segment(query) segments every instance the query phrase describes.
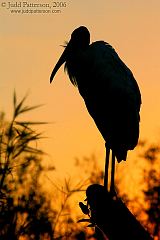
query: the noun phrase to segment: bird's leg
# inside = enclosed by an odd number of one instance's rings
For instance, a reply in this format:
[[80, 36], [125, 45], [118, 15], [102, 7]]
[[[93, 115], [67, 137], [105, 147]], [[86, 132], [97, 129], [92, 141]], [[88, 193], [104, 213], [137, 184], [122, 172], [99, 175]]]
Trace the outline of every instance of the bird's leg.
[[111, 179], [110, 192], [113, 197], [115, 194], [114, 182], [115, 168], [115, 155], [113, 149], [112, 151], [112, 160], [111, 175]]
[[109, 162], [110, 148], [107, 144], [105, 144], [106, 152], [105, 167], [104, 182], [104, 187], [108, 192], [108, 174]]

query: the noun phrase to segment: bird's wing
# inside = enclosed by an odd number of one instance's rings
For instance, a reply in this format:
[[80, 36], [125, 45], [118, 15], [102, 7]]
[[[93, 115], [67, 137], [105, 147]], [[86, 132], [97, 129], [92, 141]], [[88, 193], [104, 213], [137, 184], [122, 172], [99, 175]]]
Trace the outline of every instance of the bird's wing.
[[[137, 103], [137, 108], [141, 103], [141, 95], [136, 81], [132, 73], [128, 67], [124, 63], [120, 58], [111, 45], [102, 41], [98, 41], [91, 44], [88, 50], [83, 57], [83, 69], [85, 69], [85, 76], [82, 77], [87, 79], [84, 82], [84, 84], [88, 84], [90, 86], [83, 86], [82, 89], [93, 91], [96, 89], [96, 93], [104, 87], [107, 96], [107, 90], [109, 94], [111, 91], [113, 97], [115, 91], [116, 95], [118, 91], [121, 96], [126, 94], [133, 98]], [[87, 94], [87, 96], [89, 95], [91, 94]]]
[[96, 42], [90, 45], [89, 49], [82, 55], [81, 63], [82, 73], [78, 82], [78, 86], [80, 93], [84, 99], [87, 109], [94, 120], [105, 140], [110, 138], [111, 146], [115, 145], [118, 149], [123, 149], [123, 144], [126, 150], [134, 148], [137, 143], [139, 134], [139, 113], [141, 101], [141, 95], [136, 81], [130, 69], [126, 66], [112, 47], [108, 44], [102, 41]]

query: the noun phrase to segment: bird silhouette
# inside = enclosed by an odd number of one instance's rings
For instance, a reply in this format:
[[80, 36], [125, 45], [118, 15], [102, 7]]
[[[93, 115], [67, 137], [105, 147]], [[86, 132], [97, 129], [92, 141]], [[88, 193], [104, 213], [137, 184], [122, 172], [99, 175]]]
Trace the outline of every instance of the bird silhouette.
[[112, 150], [112, 159], [111, 180], [110, 191], [114, 193], [114, 180], [115, 158], [120, 162], [127, 159], [127, 150], [133, 150], [138, 143], [139, 131], [141, 96], [138, 85], [130, 69], [125, 65], [111, 45], [103, 41], [97, 41], [90, 44], [90, 34], [88, 30], [85, 26], [81, 26], [72, 32], [70, 40], [65, 48], [65, 49], [53, 70], [50, 79], [50, 83], [51, 83], [56, 73], [62, 64], [65, 63], [65, 68], [73, 85], [77, 87], [81, 96], [83, 97], [85, 104], [89, 113], [94, 120], [96, 125], [105, 141], [106, 151], [105, 173], [104, 180], [104, 186], [108, 191], [108, 171], [110, 150]]

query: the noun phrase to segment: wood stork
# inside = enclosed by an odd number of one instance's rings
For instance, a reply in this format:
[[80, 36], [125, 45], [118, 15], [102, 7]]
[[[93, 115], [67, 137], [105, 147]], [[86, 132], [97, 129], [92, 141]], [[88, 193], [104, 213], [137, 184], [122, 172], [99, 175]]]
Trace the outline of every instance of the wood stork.
[[115, 156], [118, 162], [126, 159], [128, 150], [134, 149], [137, 144], [139, 136], [139, 129], [141, 97], [140, 91], [136, 81], [130, 69], [126, 66], [112, 47], [112, 46], [103, 41], [97, 41], [90, 44], [90, 34], [87, 28], [83, 26], [81, 26], [72, 32], [70, 40], [65, 48], [65, 49], [53, 70], [50, 79], [50, 83], [51, 83], [56, 73], [62, 64], [65, 63], [65, 70], [67, 70], [70, 80], [74, 86], [78, 87], [79, 93], [83, 98], [89, 113], [94, 120], [106, 143], [106, 157], [105, 170], [104, 185], [108, 190], [108, 171], [110, 150], [112, 150], [112, 162], [111, 179], [110, 192], [114, 192], [114, 178]]

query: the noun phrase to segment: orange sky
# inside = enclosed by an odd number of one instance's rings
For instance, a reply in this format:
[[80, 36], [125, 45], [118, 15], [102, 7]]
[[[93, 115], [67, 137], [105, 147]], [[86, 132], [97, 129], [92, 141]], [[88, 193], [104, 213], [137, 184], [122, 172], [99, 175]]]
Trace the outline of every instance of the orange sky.
[[[159, 59], [160, 53], [160, 33], [159, 29], [160, 23], [160, 13], [159, 15], [160, 4], [159, 0], [150, 1], [138, 0], [132, 1], [128, 0], [118, 1], [99, 0], [93, 1], [89, 0], [85, 1], [66, 0], [67, 6], [58, 14], [26, 14], [12, 14], [4, 7], [2, 7], [2, 2], [8, 2], [1, 0], [0, 13], [0, 30], [1, 28], [0, 43], [1, 47], [0, 54], [0, 74], [1, 78], [0, 85], [0, 109], [7, 112], [7, 118], [11, 118], [12, 100], [13, 91], [15, 88], [19, 99], [24, 96], [28, 90], [30, 94], [28, 100], [29, 104], [34, 105], [42, 103], [46, 105], [29, 115], [26, 114], [26, 119], [53, 122], [52, 124], [42, 128], [48, 138], [44, 140], [41, 146], [50, 154], [49, 161], [54, 163], [59, 171], [63, 164], [63, 170], [65, 174], [70, 174], [74, 161], [75, 157], [89, 156], [94, 152], [98, 157], [102, 167], [104, 163], [104, 142], [93, 121], [89, 115], [81, 98], [77, 90], [72, 85], [63, 71], [63, 66], [56, 76], [52, 85], [49, 84], [49, 77], [51, 72], [63, 49], [60, 45], [70, 38], [71, 32], [77, 27], [81, 25], [87, 26], [91, 33], [91, 41], [104, 40], [110, 43], [116, 50], [122, 59], [130, 68], [133, 72], [137, 80], [141, 90], [143, 103], [141, 111], [141, 138], [150, 139], [153, 141], [159, 140], [160, 126], [160, 63]], [[41, 3], [51, 3], [51, 1], [41, 0]], [[28, 2], [32, 3], [37, 1], [30, 0]], [[131, 163], [125, 163], [127, 167]]]

